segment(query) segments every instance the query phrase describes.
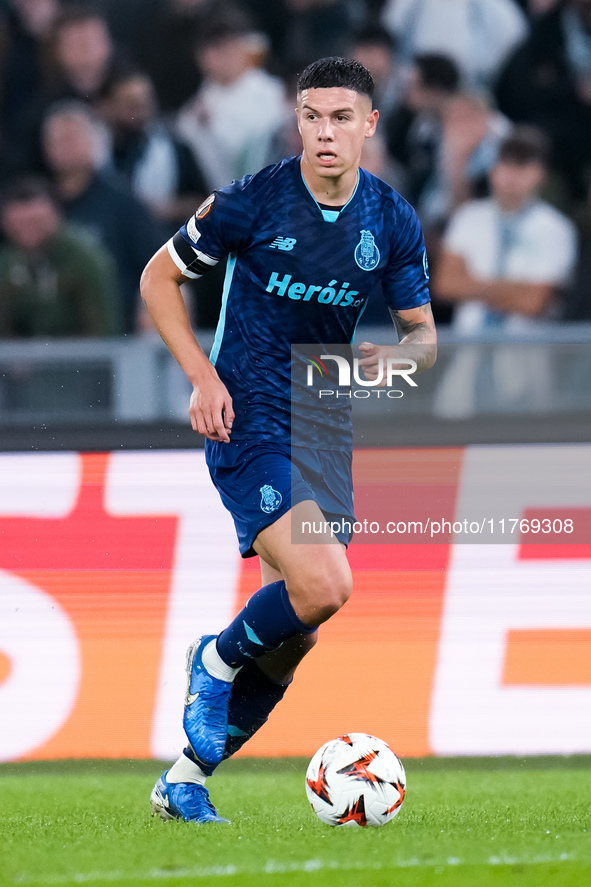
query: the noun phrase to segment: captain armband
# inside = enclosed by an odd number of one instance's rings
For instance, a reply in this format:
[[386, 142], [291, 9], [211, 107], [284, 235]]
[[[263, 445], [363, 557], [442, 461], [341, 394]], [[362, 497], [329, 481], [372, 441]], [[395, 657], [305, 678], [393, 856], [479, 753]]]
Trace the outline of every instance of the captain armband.
[[197, 249], [187, 242], [179, 231], [168, 241], [167, 246], [169, 253], [175, 264], [183, 275], [191, 279], [199, 279], [205, 272], [218, 263], [219, 259], [208, 255]]

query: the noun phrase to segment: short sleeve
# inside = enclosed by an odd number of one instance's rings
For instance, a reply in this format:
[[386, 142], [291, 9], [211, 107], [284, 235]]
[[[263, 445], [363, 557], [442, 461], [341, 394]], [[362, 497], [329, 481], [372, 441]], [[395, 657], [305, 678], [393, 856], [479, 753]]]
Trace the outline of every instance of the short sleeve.
[[249, 177], [212, 193], [201, 205], [194, 214], [168, 242], [168, 250], [175, 264], [186, 278], [197, 279], [223, 258], [244, 248], [248, 245], [252, 225], [253, 213], [248, 192]]
[[424, 239], [420, 223], [413, 209], [405, 203], [403, 209], [399, 211], [392, 224], [393, 238], [391, 243], [390, 258], [383, 282], [383, 291], [387, 306], [395, 311], [411, 309], [430, 302], [428, 283], [429, 279], [429, 269]]

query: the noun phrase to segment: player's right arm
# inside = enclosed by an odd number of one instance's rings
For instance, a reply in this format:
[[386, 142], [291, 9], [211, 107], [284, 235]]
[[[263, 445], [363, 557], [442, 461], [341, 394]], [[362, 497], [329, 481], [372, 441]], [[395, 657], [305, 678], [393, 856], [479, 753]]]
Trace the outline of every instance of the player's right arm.
[[141, 294], [147, 309], [159, 333], [193, 386], [189, 410], [193, 429], [213, 441], [229, 442], [234, 415], [231, 396], [195, 337], [179, 285], [188, 279], [177, 267], [165, 244], [152, 258], [143, 272], [140, 284]]

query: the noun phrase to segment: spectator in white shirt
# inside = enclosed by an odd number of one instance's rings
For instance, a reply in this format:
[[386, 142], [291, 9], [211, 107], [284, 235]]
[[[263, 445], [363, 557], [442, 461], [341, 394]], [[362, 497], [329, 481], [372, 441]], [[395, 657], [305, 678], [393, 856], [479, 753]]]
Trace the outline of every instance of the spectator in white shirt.
[[516, 126], [500, 147], [498, 158], [490, 173], [491, 198], [466, 202], [452, 217], [444, 237], [444, 244], [434, 282], [435, 295], [456, 304], [453, 324], [458, 331], [469, 334], [496, 327], [500, 333], [525, 330], [541, 319], [551, 318], [561, 289], [568, 283], [576, 259], [577, 241], [575, 226], [567, 217], [537, 196], [546, 175], [548, 150], [545, 136], [531, 126]]
[[452, 218], [445, 236], [443, 253], [436, 271], [433, 287], [435, 294], [456, 304], [453, 325], [465, 340], [491, 340], [500, 343], [492, 350], [474, 344], [464, 345], [455, 351], [441, 378], [434, 403], [434, 414], [447, 419], [466, 418], [479, 411], [519, 412], [543, 409], [553, 383], [552, 361], [547, 346], [522, 345], [523, 339], [535, 341], [536, 331], [553, 319], [558, 296], [573, 272], [577, 252], [575, 227], [568, 218], [537, 196], [546, 174], [548, 149], [544, 133], [528, 126], [518, 126], [501, 145], [498, 158], [490, 173], [491, 198], [465, 203]]
[[154, 86], [149, 76], [141, 70], [131, 67], [114, 73], [101, 90], [99, 109], [108, 128], [108, 151], [107, 166], [124, 177], [136, 196], [147, 205], [154, 215], [172, 235], [195, 210], [208, 194], [208, 187], [189, 147], [172, 132], [159, 112]]
[[197, 48], [197, 60], [205, 79], [197, 93], [181, 110], [177, 119], [178, 131], [191, 147], [212, 189], [249, 173], [255, 173], [264, 165], [272, 137], [284, 121], [285, 110], [283, 82], [262, 69], [261, 61], [265, 53], [265, 38], [262, 34], [247, 30], [242, 24], [230, 20], [216, 24], [200, 41]]

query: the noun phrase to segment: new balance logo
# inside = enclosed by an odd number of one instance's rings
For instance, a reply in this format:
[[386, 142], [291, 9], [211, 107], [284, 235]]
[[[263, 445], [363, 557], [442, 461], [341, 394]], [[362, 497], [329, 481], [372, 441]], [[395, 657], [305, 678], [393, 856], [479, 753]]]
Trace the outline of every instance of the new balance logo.
[[278, 236], [269, 246], [273, 248], [279, 249], [285, 251], [291, 251], [294, 247], [297, 242], [297, 239], [293, 238]]

